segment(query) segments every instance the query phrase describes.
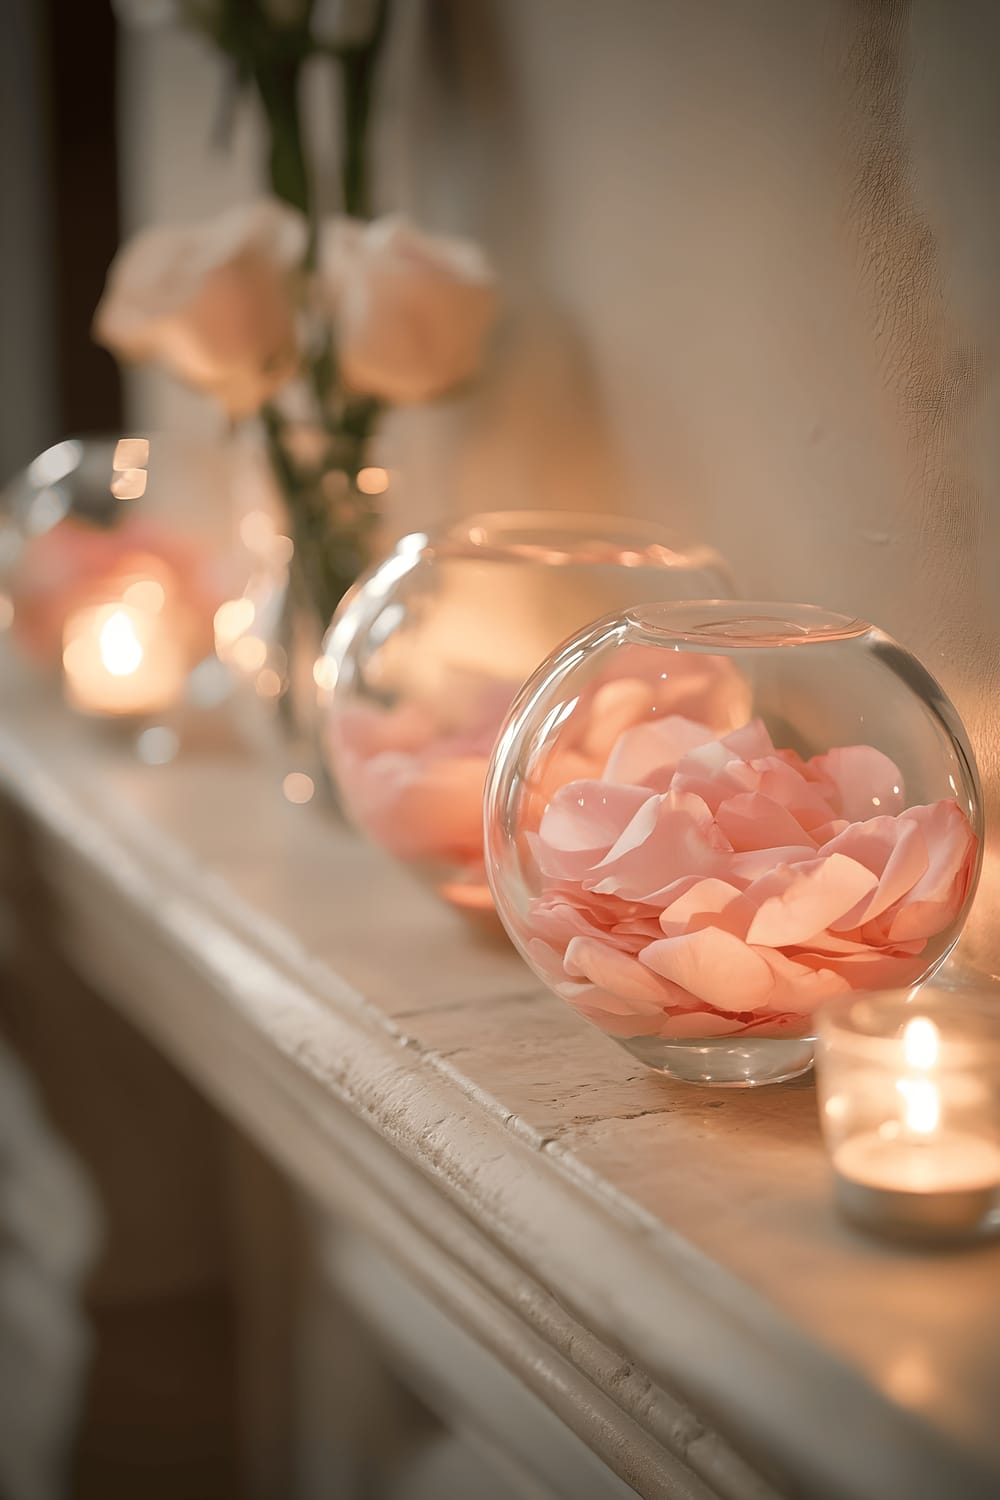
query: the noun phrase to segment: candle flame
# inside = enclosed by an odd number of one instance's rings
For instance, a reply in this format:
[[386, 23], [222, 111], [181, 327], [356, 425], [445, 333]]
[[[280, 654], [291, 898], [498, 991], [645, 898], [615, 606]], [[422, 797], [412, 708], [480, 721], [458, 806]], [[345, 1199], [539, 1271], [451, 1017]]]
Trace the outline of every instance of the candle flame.
[[904, 1098], [904, 1120], [907, 1130], [918, 1135], [931, 1135], [937, 1130], [940, 1119], [940, 1100], [938, 1088], [928, 1080], [902, 1079], [897, 1082], [897, 1088]]
[[100, 627], [98, 642], [102, 662], [108, 673], [114, 676], [129, 676], [136, 672], [142, 662], [144, 653], [131, 619], [124, 610], [114, 610]]
[[903, 1046], [906, 1062], [909, 1067], [925, 1070], [932, 1068], [937, 1061], [939, 1048], [939, 1036], [938, 1029], [932, 1021], [924, 1017], [917, 1017], [908, 1022], [903, 1033]]

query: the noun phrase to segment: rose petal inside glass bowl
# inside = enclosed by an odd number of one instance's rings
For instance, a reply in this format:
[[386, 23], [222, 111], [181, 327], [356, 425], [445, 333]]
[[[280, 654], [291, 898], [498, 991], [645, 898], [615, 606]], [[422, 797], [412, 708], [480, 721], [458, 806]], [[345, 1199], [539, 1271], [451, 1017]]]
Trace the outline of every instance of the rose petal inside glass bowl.
[[[790, 1076], [809, 1067], [816, 1009], [827, 999], [849, 991], [913, 986], [933, 972], [957, 939], [978, 872], [981, 822], [978, 780], [958, 719], [934, 680], [897, 643], [865, 624], [801, 607], [706, 605], [629, 612], [570, 642], [525, 685], [497, 746], [487, 793], [487, 867], [499, 914], [529, 963], [564, 1000], [650, 1065], [683, 1078], [740, 1085]], [[582, 728], [604, 694], [639, 704], [638, 657], [646, 661], [645, 681], [683, 686], [701, 676], [711, 714], [655, 696], [624, 724], [604, 710], [594, 715], [603, 737]], [[590, 732], [593, 759], [578, 756]]]

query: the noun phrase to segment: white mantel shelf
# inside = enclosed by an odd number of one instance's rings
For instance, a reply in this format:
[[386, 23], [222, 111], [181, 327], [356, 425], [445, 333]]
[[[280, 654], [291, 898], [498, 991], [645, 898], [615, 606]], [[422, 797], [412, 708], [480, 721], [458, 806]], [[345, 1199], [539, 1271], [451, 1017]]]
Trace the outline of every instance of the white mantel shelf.
[[417, 1285], [531, 1389], [627, 1484], [653, 1500], [760, 1500], [777, 1494], [815, 1500], [972, 1500], [1000, 1494], [1000, 1245], [936, 1257], [898, 1251], [857, 1236], [834, 1216], [810, 1084], [722, 1094], [662, 1082], [540, 990], [512, 951], [474, 939], [460, 921], [318, 808], [287, 805], [277, 773], [236, 750], [188, 755], [164, 768], [141, 767], [114, 738], [75, 720], [8, 664], [3, 669], [0, 786], [29, 822], [38, 869], [59, 903], [61, 940], [75, 966], [328, 1211], [372, 1237]]

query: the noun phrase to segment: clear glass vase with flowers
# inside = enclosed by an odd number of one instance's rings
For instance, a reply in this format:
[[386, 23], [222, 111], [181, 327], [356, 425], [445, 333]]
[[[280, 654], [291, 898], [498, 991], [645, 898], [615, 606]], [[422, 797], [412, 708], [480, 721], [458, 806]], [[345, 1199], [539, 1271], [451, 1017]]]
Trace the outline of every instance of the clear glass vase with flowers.
[[[134, 2], [124, 8], [129, 21], [172, 18], [205, 34], [227, 59], [237, 85], [255, 94], [266, 128], [271, 195], [229, 208], [201, 223], [152, 226], [125, 243], [112, 265], [93, 326], [96, 339], [127, 362], [155, 361], [217, 401], [233, 425], [250, 426], [261, 439], [282, 516], [270, 525], [253, 508], [249, 526], [272, 538], [240, 609], [223, 610], [219, 654], [254, 682], [262, 697], [280, 697], [295, 717], [312, 698], [312, 667], [325, 629], [339, 600], [369, 561], [387, 472], [374, 461], [373, 440], [387, 406], [435, 401], [462, 386], [478, 371], [497, 310], [496, 280], [483, 252], [472, 241], [424, 233], [399, 215], [370, 219], [369, 128], [377, 67], [389, 20], [389, 1], [331, 8], [318, 0], [279, 6], [260, 0], [217, 0], [147, 8]], [[303, 71], [318, 56], [334, 63], [341, 107], [339, 215], [320, 217], [302, 115]], [[273, 610], [274, 577], [280, 575], [285, 607]], [[278, 629], [262, 623], [277, 613]]]

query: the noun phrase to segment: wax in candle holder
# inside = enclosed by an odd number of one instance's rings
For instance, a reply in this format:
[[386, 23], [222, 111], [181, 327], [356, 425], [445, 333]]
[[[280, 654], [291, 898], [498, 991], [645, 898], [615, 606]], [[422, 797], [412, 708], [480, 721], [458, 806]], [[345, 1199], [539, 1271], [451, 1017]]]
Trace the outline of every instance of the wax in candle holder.
[[931, 1243], [967, 1239], [1000, 1228], [1000, 994], [930, 985], [916, 992], [883, 992], [832, 1004], [820, 1013], [816, 1061], [822, 1128], [832, 1163], [838, 1205], [853, 1222], [884, 1235]]

